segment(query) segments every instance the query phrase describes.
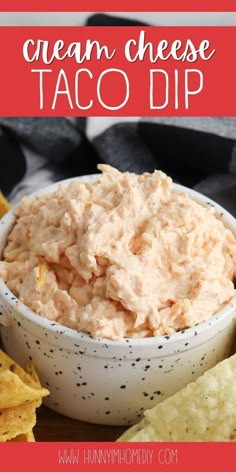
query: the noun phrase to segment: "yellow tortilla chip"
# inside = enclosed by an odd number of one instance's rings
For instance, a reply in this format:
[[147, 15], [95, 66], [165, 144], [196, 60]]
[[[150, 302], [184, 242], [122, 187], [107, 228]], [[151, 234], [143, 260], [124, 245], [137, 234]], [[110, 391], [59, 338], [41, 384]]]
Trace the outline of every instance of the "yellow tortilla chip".
[[48, 395], [49, 391], [41, 386], [37, 373], [32, 363], [28, 364], [25, 370], [0, 349], [0, 442], [12, 441], [19, 442], [31, 442], [35, 441], [32, 429], [36, 422], [36, 408], [40, 406], [42, 402], [42, 398]]
[[0, 218], [4, 216], [10, 209], [10, 205], [5, 198], [1, 192], [0, 190]]
[[236, 353], [235, 355], [221, 362], [211, 369], [206, 372], [195, 381], [189, 384], [179, 392], [160, 403], [153, 408], [144, 412], [145, 416], [145, 421], [140, 421], [138, 429], [133, 427], [122, 435], [118, 440], [119, 442], [124, 441], [134, 442], [148, 441], [166, 441], [185, 442], [189, 441], [216, 442], [236, 441], [236, 410], [235, 406], [236, 392]]
[[25, 370], [21, 367], [12, 359], [4, 352], [0, 349], [0, 373], [9, 370], [18, 376], [22, 381], [22, 382], [31, 387], [36, 389], [41, 388], [40, 382], [38, 380], [38, 376], [36, 381], [33, 375], [32, 377], [26, 370]]
[[41, 386], [39, 378], [34, 366], [31, 362], [29, 363], [28, 363], [25, 369], [25, 372], [30, 375], [30, 376], [38, 386], [40, 389], [41, 387]]
[[32, 430], [36, 423], [36, 415], [35, 411], [36, 407], [36, 402], [30, 402], [30, 403], [23, 405], [18, 406], [14, 408], [0, 409], [0, 442], [4, 442], [17, 436], [21, 434], [27, 433]]
[[8, 442], [35, 442], [35, 438], [33, 432], [31, 431], [29, 432], [17, 435], [16, 437], [9, 440]]
[[[42, 387], [37, 373], [33, 364], [31, 363], [32, 362], [28, 363], [25, 369], [25, 370], [30, 376], [34, 381], [37, 386], [38, 384], [38, 388], [41, 389], [41, 387]], [[41, 405], [41, 399], [39, 399], [39, 403], [35, 406], [37, 407]], [[48, 395], [51, 393], [46, 389], [44, 388], [44, 391], [45, 389], [48, 393], [46, 394]]]
[[48, 395], [48, 390], [41, 388], [33, 388], [27, 385], [14, 373], [9, 370], [6, 370], [0, 373], [0, 409], [15, 407], [21, 405], [25, 404], [34, 400], [38, 400]]

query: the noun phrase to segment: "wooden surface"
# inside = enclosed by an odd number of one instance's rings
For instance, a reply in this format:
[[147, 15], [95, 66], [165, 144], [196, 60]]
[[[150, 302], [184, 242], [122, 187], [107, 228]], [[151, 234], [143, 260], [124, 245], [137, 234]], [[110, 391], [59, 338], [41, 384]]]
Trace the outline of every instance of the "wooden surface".
[[37, 418], [37, 423], [34, 429], [34, 433], [36, 441], [65, 441], [80, 442], [85, 441], [89, 442], [98, 441], [114, 441], [128, 428], [122, 427], [106, 426], [91, 424], [67, 418], [51, 410], [44, 406], [42, 406], [38, 409]]

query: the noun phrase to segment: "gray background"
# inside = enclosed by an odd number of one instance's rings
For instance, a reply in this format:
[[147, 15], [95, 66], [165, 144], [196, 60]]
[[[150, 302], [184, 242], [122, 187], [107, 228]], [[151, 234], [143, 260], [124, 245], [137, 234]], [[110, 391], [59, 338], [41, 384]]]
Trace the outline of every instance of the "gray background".
[[[236, 25], [236, 12], [199, 13], [190, 12], [191, 13], [155, 12], [122, 12], [118, 13], [110, 12], [104, 12], [108, 14], [130, 18], [135, 18], [152, 24], [175, 25]], [[12, 13], [7, 12], [5, 13], [0, 13], [0, 25], [78, 25], [82, 25], [91, 13], [81, 12], [71, 12], [61, 13], [57, 12], [49, 13]]]

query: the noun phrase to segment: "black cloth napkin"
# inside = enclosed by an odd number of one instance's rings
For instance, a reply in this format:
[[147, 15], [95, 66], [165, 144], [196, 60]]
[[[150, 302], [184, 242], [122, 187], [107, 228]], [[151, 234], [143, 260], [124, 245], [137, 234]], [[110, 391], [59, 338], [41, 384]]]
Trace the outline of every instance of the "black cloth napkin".
[[[22, 196], [38, 189], [52, 182], [79, 175], [96, 173], [98, 162], [108, 163], [123, 171], [127, 170], [139, 173], [156, 169], [161, 169], [171, 176], [174, 181], [201, 191], [214, 199], [236, 214], [236, 118], [219, 117], [215, 118], [144, 118], [129, 120], [119, 120], [91, 139], [87, 130], [97, 126], [104, 118], [33, 118], [0, 118], [0, 188], [8, 199], [14, 202]], [[141, 25], [143, 23], [96, 13], [87, 20], [87, 26], [120, 26]]]

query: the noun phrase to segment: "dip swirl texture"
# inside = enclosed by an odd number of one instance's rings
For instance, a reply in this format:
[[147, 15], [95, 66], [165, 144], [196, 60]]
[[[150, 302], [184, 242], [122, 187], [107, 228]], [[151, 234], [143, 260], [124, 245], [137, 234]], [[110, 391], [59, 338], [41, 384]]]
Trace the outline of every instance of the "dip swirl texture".
[[39, 315], [71, 328], [89, 333], [95, 338], [108, 338], [114, 340], [125, 338], [168, 335], [206, 321], [229, 301], [235, 293], [234, 280], [236, 272], [236, 239], [232, 232], [226, 228], [211, 206], [198, 204], [184, 192], [173, 192], [171, 179], [161, 171], [139, 175], [127, 172], [123, 173], [107, 165], [98, 165], [103, 174], [97, 176], [96, 182], [81, 183], [75, 180], [65, 187], [61, 184], [57, 190], [49, 194], [23, 198], [16, 209], [16, 223], [9, 236], [0, 267], [0, 275], [13, 293], [25, 304]]

